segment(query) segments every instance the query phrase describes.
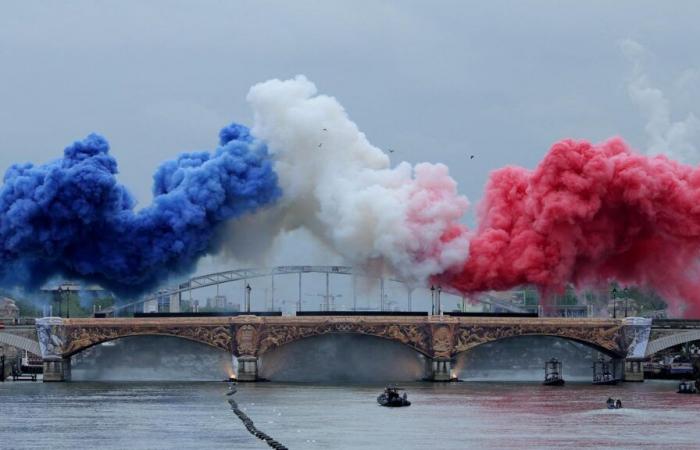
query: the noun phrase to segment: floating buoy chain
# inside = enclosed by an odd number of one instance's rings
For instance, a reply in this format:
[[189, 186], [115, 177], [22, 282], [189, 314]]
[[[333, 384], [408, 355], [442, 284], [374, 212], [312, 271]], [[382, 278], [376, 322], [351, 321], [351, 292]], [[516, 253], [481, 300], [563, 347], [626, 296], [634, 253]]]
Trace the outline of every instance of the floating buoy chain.
[[246, 428], [251, 434], [260, 439], [265, 441], [272, 448], [276, 450], [288, 450], [288, 448], [265, 433], [257, 429], [252, 421], [238, 406], [237, 402], [230, 398], [228, 401], [234, 413], [243, 423]]

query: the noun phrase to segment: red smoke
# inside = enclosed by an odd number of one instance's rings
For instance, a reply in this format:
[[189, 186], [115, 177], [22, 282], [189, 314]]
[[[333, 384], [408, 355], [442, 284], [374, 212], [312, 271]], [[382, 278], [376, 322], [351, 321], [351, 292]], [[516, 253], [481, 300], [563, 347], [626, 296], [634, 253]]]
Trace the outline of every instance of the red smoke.
[[461, 271], [443, 275], [441, 282], [463, 292], [501, 290], [524, 284], [536, 284], [544, 293], [562, 290], [568, 282], [580, 286], [606, 286], [610, 280], [653, 288], [669, 302], [675, 312], [700, 318], [700, 284], [698, 275], [700, 248], [700, 169], [681, 164], [662, 156], [650, 158], [633, 153], [621, 139], [613, 139], [598, 145], [568, 140], [556, 143], [534, 171], [516, 167], [506, 167], [491, 174], [479, 213], [479, 227], [470, 242], [470, 256]]

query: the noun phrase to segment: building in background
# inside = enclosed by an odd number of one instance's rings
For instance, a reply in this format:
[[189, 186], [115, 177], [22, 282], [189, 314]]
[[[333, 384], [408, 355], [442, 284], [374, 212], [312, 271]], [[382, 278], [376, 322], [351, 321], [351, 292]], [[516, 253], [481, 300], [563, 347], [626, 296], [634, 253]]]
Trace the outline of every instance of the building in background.
[[20, 309], [16, 304], [15, 300], [8, 297], [0, 297], [0, 323], [8, 323], [13, 324], [18, 322], [20, 315]]

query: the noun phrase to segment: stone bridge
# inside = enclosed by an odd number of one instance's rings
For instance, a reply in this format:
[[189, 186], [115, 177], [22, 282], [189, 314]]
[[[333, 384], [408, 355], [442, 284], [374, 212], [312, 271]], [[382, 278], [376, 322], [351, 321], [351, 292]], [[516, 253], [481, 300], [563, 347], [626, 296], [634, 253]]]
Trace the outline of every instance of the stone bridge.
[[[44, 381], [62, 381], [70, 378], [70, 356], [95, 345], [128, 336], [155, 335], [173, 336], [203, 343], [230, 353], [238, 359], [238, 380], [253, 381], [257, 379], [258, 358], [268, 352], [291, 342], [306, 338], [333, 333], [348, 333], [372, 336], [398, 342], [426, 356], [427, 376], [437, 382], [450, 379], [452, 359], [458, 354], [485, 343], [513, 337], [533, 335], [561, 337], [588, 345], [616, 359], [636, 360], [644, 357], [644, 349], [649, 336], [650, 320], [642, 324], [626, 319], [575, 319], [553, 318], [421, 316], [292, 316], [264, 317], [243, 315], [227, 317], [106, 318], [96, 319], [74, 319], [46, 318], [37, 320], [37, 332], [45, 365]], [[626, 368], [625, 376], [630, 379], [641, 374], [641, 363]]]

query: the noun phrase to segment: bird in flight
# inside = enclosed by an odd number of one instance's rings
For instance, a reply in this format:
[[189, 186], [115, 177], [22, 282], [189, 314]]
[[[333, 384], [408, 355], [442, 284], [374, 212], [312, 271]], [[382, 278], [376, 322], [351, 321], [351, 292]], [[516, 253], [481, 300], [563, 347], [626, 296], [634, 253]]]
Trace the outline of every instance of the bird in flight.
[[319, 148], [322, 147], [322, 143], [319, 143], [318, 146]]
[[389, 149], [387, 150], [391, 153], [394, 153], [394, 150], [393, 149]]
[[324, 128], [321, 130], [326, 131], [327, 131], [327, 128]]
[[470, 155], [470, 159], [474, 159], [475, 156], [474, 155]]

